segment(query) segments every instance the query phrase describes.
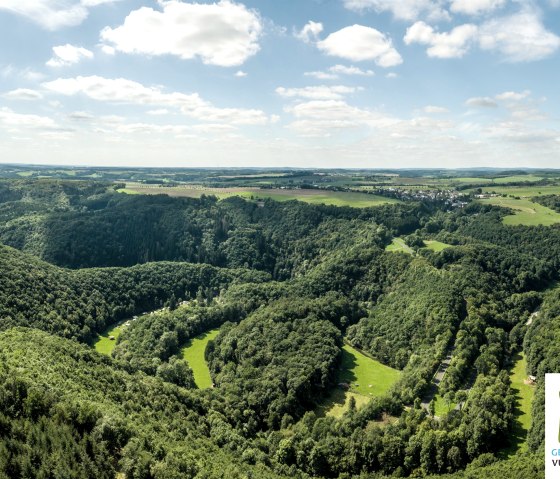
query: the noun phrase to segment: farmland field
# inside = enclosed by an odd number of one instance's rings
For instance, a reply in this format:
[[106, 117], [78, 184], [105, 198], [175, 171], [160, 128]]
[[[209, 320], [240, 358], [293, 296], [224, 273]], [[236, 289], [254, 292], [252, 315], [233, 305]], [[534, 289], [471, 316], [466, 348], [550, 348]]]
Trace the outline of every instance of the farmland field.
[[[94, 344], [94, 347], [97, 352], [110, 356], [112, 352], [116, 345], [116, 341], [120, 335], [123, 329], [126, 320], [124, 320], [110, 326], [102, 333], [98, 337]], [[112, 335], [114, 338], [113, 340], [109, 339]]]
[[451, 247], [451, 245], [437, 241], [433, 240], [425, 240], [426, 248], [427, 248], [435, 252], [439, 252], [447, 248]]
[[406, 244], [402, 238], [393, 238], [392, 243], [390, 244], [386, 247], [386, 251], [393, 252], [402, 252], [410, 254], [413, 254], [413, 250], [407, 245]]
[[199, 389], [204, 389], [212, 387], [212, 381], [209, 369], [204, 356], [208, 342], [216, 338], [219, 332], [219, 329], [215, 329], [206, 332], [189, 341], [182, 349], [182, 356], [188, 363], [193, 372], [195, 383]]
[[549, 226], [555, 224], [560, 223], [560, 214], [549, 208], [525, 199], [518, 199], [497, 197], [488, 199], [478, 200], [484, 204], [488, 204], [510, 208], [516, 211], [514, 215], [509, 215], [503, 218], [504, 225], [522, 225], [533, 226], [540, 225]]
[[319, 409], [332, 416], [339, 417], [348, 409], [350, 397], [355, 399], [357, 408], [363, 406], [373, 397], [377, 397], [386, 394], [399, 377], [400, 372], [381, 363], [365, 355], [346, 343], [342, 351], [342, 364], [337, 376], [337, 383], [345, 383], [349, 385], [348, 391], [339, 388], [335, 389]]
[[519, 451], [525, 451], [527, 447], [526, 442], [527, 434], [531, 425], [531, 410], [532, 402], [535, 390], [535, 386], [527, 384], [527, 361], [524, 353], [520, 353], [513, 358], [514, 365], [510, 373], [512, 385], [512, 389], [516, 394], [517, 403], [516, 408], [515, 421], [513, 429], [515, 448]]
[[271, 189], [249, 188], [210, 188], [198, 186], [165, 187], [138, 185], [128, 185], [127, 188], [119, 191], [130, 194], [164, 194], [174, 197], [190, 197], [197, 198], [203, 195], [213, 195], [221, 199], [237, 196], [254, 199], [263, 199], [268, 198], [279, 201], [297, 200], [313, 204], [324, 204], [338, 206], [349, 206], [361, 208], [399, 202], [398, 200], [374, 195], [359, 193], [330, 191], [315, 189]]
[[[545, 186], [522, 186], [516, 187], [494, 186], [486, 186], [481, 188], [483, 192], [490, 193], [494, 192], [500, 194], [530, 198], [537, 196], [556, 194], [560, 194], [560, 186], [554, 185], [549, 185]], [[474, 190], [465, 190], [469, 192]]]

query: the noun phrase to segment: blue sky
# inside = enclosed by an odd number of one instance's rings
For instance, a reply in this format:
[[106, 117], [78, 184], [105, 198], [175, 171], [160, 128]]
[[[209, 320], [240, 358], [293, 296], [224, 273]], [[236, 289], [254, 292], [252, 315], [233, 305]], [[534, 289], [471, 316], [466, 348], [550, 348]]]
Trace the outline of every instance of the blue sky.
[[262, 0], [202, 2], [167, 0], [0, 0], [0, 162], [149, 166], [267, 166], [399, 168], [406, 167], [560, 167], [560, 0]]

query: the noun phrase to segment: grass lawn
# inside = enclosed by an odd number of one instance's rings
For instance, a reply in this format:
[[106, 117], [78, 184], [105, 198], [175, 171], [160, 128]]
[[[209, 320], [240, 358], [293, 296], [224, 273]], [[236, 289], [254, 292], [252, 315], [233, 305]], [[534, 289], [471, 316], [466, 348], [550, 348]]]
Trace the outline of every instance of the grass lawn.
[[407, 246], [402, 238], [393, 238], [392, 243], [390, 244], [386, 247], [386, 251], [393, 252], [402, 252], [410, 254], [412, 254], [415, 252], [408, 246]]
[[[112, 352], [116, 345], [116, 340], [120, 335], [127, 320], [123, 320], [116, 324], [109, 326], [104, 332], [99, 335], [94, 344], [94, 347], [97, 352], [110, 356]], [[109, 336], [113, 336], [115, 339], [110, 341]]]
[[517, 212], [513, 215], [509, 215], [504, 218], [503, 223], [507, 225], [522, 225], [533, 226], [540, 225], [549, 226], [560, 222], [560, 214], [551, 209], [526, 199], [518, 199], [498, 197], [489, 199], [477, 200], [482, 203], [511, 208]]
[[449, 405], [440, 394], [436, 394], [433, 400], [435, 401], [435, 415], [439, 417], [444, 416], [455, 408], [456, 404], [452, 402]]
[[425, 240], [426, 248], [427, 248], [435, 252], [439, 252], [447, 248], [451, 247], [451, 245], [443, 243], [438, 241], [432, 240]]
[[279, 201], [297, 200], [313, 204], [324, 204], [338, 206], [348, 206], [360, 208], [370, 207], [399, 202], [395, 199], [362, 193], [352, 192], [338, 192], [312, 189], [304, 190], [245, 188], [206, 188], [198, 185], [174, 187], [162, 187], [130, 184], [125, 188], [117, 191], [130, 194], [164, 194], [175, 197], [199, 197], [204, 194], [213, 195], [221, 199], [238, 196], [248, 199], [263, 199], [268, 198]]
[[527, 447], [526, 441], [528, 431], [531, 425], [531, 408], [535, 390], [535, 386], [526, 384], [527, 376], [526, 368], [527, 364], [526, 358], [524, 353], [519, 353], [513, 359], [514, 363], [510, 372], [511, 386], [513, 391], [516, 395], [516, 401], [515, 420], [513, 428], [513, 444], [504, 452], [508, 455], [526, 451]]
[[339, 417], [348, 409], [350, 397], [354, 397], [357, 409], [366, 404], [371, 398], [381, 396], [388, 392], [391, 386], [396, 382], [400, 375], [399, 371], [384, 365], [362, 353], [349, 345], [344, 345], [342, 352], [342, 363], [337, 375], [337, 383], [346, 383], [350, 385], [349, 391], [336, 387], [330, 395], [317, 409], [318, 414]]
[[206, 347], [209, 341], [215, 339], [219, 332], [219, 329], [215, 329], [206, 332], [187, 342], [185, 346], [182, 349], [182, 356], [188, 363], [193, 372], [195, 382], [197, 387], [200, 389], [210, 388], [212, 385], [212, 381], [209, 369], [204, 356]]

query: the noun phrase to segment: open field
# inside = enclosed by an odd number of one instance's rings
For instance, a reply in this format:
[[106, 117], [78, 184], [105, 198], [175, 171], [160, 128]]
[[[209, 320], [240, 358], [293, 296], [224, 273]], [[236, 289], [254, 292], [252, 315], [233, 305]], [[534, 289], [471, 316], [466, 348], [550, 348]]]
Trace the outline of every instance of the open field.
[[187, 343], [182, 349], [182, 356], [188, 363], [193, 372], [195, 383], [199, 389], [204, 389], [212, 387], [212, 381], [209, 369], [204, 356], [208, 342], [216, 338], [219, 332], [219, 329], [215, 329], [206, 332], [187, 342]]
[[529, 183], [530, 182], [535, 182], [539, 181], [543, 179], [543, 177], [530, 174], [528, 175], [522, 175], [503, 177], [494, 179], [494, 183], [501, 184], [506, 183], [525, 182]]
[[435, 406], [435, 416], [440, 417], [444, 416], [451, 411], [455, 409], [456, 405], [455, 402], [447, 403], [439, 393], [434, 396]]
[[402, 252], [410, 254], [413, 254], [414, 252], [404, 241], [402, 238], [393, 238], [392, 243], [390, 244], [386, 247], [386, 251], [391, 252]]
[[444, 250], [447, 248], [451, 247], [451, 245], [437, 241], [433, 240], [426, 240], [425, 243], [426, 244], [426, 248], [431, 250], [435, 252], [439, 252]]
[[[116, 340], [120, 335], [123, 329], [126, 320], [122, 320], [118, 324], [109, 326], [104, 332], [99, 335], [97, 339], [94, 343], [94, 347], [97, 352], [110, 356], [112, 352], [116, 345]], [[108, 339], [113, 335], [114, 340]]]
[[522, 225], [533, 226], [540, 225], [549, 226], [555, 224], [560, 223], [560, 214], [549, 208], [525, 199], [518, 199], [498, 197], [479, 200], [478, 201], [484, 204], [488, 204], [510, 208], [517, 212], [513, 215], [509, 215], [504, 218], [503, 222], [507, 225]]
[[341, 367], [337, 375], [337, 383], [346, 383], [350, 388], [346, 391], [339, 387], [335, 388], [331, 394], [318, 409], [318, 414], [339, 417], [349, 408], [349, 401], [352, 396], [355, 400], [357, 408], [363, 406], [373, 397], [381, 396], [387, 392], [400, 376], [400, 372], [381, 363], [365, 355], [351, 346], [347, 344], [343, 346]]
[[268, 198], [279, 201], [297, 200], [314, 204], [324, 204], [338, 206], [350, 206], [360, 208], [375, 206], [391, 203], [398, 203], [398, 200], [379, 196], [359, 193], [329, 191], [314, 189], [271, 189], [249, 188], [208, 188], [196, 185], [175, 187], [166, 187], [139, 185], [129, 184], [126, 188], [118, 191], [130, 194], [164, 194], [174, 197], [190, 197], [197, 198], [203, 195], [213, 195], [221, 199], [233, 196], [238, 196], [250, 199], [263, 199]]
[[[486, 186], [481, 188], [484, 193], [493, 193], [517, 196], [524, 198], [531, 198], [537, 196], [556, 194], [560, 194], [560, 185], [549, 185], [545, 186], [523, 186], [515, 187], [493, 186]], [[475, 189], [470, 189], [465, 192], [471, 192]]]
[[513, 444], [507, 452], [510, 453], [522, 452], [527, 450], [526, 440], [528, 431], [531, 425], [531, 408], [535, 390], [535, 386], [526, 383], [528, 378], [526, 370], [527, 366], [526, 358], [524, 353], [519, 353], [513, 359], [514, 363], [510, 373], [511, 385], [512, 389], [516, 395], [516, 399], [515, 422], [513, 428]]

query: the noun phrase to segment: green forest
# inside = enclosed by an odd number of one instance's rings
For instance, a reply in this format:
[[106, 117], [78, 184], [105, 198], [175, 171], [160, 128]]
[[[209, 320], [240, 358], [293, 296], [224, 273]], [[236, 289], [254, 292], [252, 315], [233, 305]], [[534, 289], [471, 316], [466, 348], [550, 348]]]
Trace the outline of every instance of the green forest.
[[[417, 199], [361, 208], [235, 197], [220, 199], [209, 194], [198, 198], [124, 194], [113, 181], [27, 178], [0, 179], [0, 478], [255, 479], [301, 478], [378, 479], [389, 477], [491, 478], [544, 478], [544, 374], [560, 370], [560, 225], [509, 225], [502, 222], [510, 210], [471, 200], [459, 205]], [[385, 375], [368, 374], [364, 384], [348, 350], [383, 368]], [[536, 378], [523, 399], [511, 381], [514, 369], [517, 375]], [[338, 393], [345, 405], [339, 414], [324, 413], [325, 404]], [[212, 331], [192, 366], [188, 347]], [[539, 196], [540, 204], [559, 210], [559, 195]], [[194, 379], [201, 366], [209, 377], [201, 388]], [[526, 360], [526, 372], [515, 368], [521, 353]], [[95, 349], [104, 334], [104, 351]], [[361, 391], [359, 404], [351, 391]], [[106, 333], [118, 324], [119, 334]]]

